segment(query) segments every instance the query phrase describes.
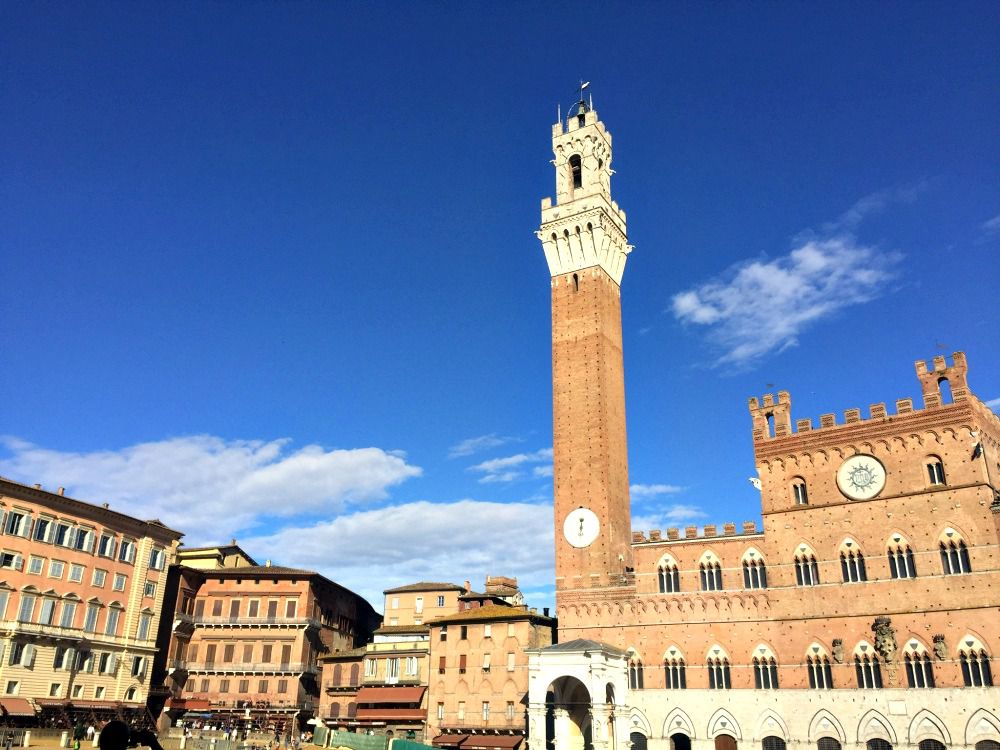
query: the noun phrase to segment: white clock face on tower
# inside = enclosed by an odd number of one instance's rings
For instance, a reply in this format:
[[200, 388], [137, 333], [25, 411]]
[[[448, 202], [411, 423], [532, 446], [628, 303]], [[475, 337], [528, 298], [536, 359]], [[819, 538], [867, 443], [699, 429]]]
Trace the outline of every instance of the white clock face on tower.
[[860, 454], [851, 457], [844, 461], [837, 473], [837, 484], [841, 491], [849, 498], [859, 500], [869, 499], [878, 495], [884, 487], [886, 479], [886, 473], [883, 464], [877, 459], [870, 455]]
[[570, 512], [565, 519], [563, 531], [565, 537], [570, 545], [577, 548], [587, 547], [594, 542], [600, 532], [600, 523], [598, 517], [590, 510], [582, 507]]

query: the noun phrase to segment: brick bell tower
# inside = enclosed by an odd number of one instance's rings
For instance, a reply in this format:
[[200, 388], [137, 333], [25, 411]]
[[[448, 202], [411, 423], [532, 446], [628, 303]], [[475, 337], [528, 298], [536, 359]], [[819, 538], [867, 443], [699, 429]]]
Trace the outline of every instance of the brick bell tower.
[[610, 191], [612, 138], [597, 114], [582, 98], [565, 121], [554, 124], [552, 131], [557, 200], [542, 199], [540, 237], [551, 276], [552, 324], [555, 551], [557, 600], [565, 601], [568, 592], [599, 587], [632, 585], [632, 560], [620, 297], [620, 283], [631, 246], [627, 244], [625, 212], [612, 200]]

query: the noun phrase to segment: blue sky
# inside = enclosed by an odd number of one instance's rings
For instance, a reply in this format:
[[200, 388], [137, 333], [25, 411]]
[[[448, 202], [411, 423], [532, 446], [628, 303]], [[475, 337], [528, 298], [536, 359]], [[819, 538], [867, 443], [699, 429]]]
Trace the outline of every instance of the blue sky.
[[781, 388], [791, 391], [795, 419], [919, 394], [912, 361], [964, 349], [973, 391], [997, 407], [1000, 391], [997, 339], [1000, 232], [1000, 6], [990, 2], [949, 4], [525, 3], [7, 3], [0, 7], [0, 269], [6, 290], [1, 299], [0, 474], [177, 525], [193, 544], [237, 538], [260, 559], [315, 568], [380, 603], [382, 588], [421, 579], [481, 582], [486, 573], [517, 575], [536, 605], [552, 602], [551, 421], [548, 273], [535, 231], [541, 198], [554, 194], [549, 129], [581, 78], [591, 80], [595, 106], [615, 138], [614, 197], [627, 212], [632, 244], [622, 295], [633, 514], [638, 528], [759, 518], [746, 398]]

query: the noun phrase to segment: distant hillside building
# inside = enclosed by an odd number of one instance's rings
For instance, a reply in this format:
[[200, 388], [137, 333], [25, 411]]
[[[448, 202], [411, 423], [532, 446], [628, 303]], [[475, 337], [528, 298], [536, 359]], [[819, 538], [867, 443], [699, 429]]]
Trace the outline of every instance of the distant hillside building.
[[147, 723], [146, 704], [152, 692], [150, 677], [169, 563], [173, 562], [181, 534], [156, 521], [146, 521], [100, 506], [67, 497], [61, 488], [55, 493], [0, 478], [0, 703], [6, 720], [30, 725], [37, 722], [69, 728], [79, 721], [90, 723], [116, 718]]
[[866, 418], [859, 411], [793, 421], [789, 394], [750, 399], [754, 454], [760, 483], [763, 530], [754, 523], [631, 532], [621, 325], [621, 279], [629, 252], [625, 213], [610, 196], [612, 139], [595, 112], [582, 101], [566, 121], [552, 128], [557, 200], [543, 200], [540, 237], [551, 274], [556, 592], [560, 645], [531, 652], [530, 750], [643, 750], [734, 750], [738, 747], [891, 750], [896, 747], [933, 750], [957, 747], [997, 750], [1000, 739], [1000, 688], [994, 687], [995, 657], [1000, 646], [1000, 461], [1000, 419], [969, 391], [965, 355], [916, 364], [924, 408], [903, 397], [891, 409], [873, 403]]
[[302, 727], [317, 714], [320, 693], [319, 658], [326, 654], [352, 649], [366, 642], [381, 620], [365, 599], [313, 571], [259, 564], [234, 544], [226, 547], [181, 549], [171, 576], [175, 579], [174, 605], [162, 677], [171, 694], [165, 715], [171, 722], [181, 718], [226, 726], [257, 726], [288, 729]]

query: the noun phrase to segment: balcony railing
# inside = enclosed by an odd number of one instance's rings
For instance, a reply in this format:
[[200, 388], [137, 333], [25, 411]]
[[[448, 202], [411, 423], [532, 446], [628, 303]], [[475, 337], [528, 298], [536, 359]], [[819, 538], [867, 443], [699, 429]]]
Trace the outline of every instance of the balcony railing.
[[79, 628], [64, 627], [52, 624], [43, 624], [13, 620], [7, 620], [0, 623], [0, 629], [31, 635], [39, 635], [56, 638], [60, 638], [81, 641], [89, 635]]
[[285, 674], [314, 674], [318, 672], [317, 666], [309, 663], [250, 664], [214, 662], [183, 662], [177, 668], [193, 672], [240, 673]]
[[316, 703], [310, 700], [306, 701], [276, 701], [269, 698], [257, 700], [249, 699], [225, 700], [210, 700], [211, 709], [229, 709], [242, 710], [249, 709], [261, 711], [289, 710], [308, 711], [315, 711]]
[[327, 681], [324, 685], [324, 689], [328, 691], [333, 691], [342, 690], [340, 691], [358, 690], [361, 686], [361, 682], [356, 682], [352, 684], [348, 683], [338, 683], [331, 681]]
[[214, 616], [196, 616], [192, 619], [196, 625], [214, 627], [304, 627], [309, 628], [321, 626], [321, 621], [312, 618], [288, 617], [236, 617]]

